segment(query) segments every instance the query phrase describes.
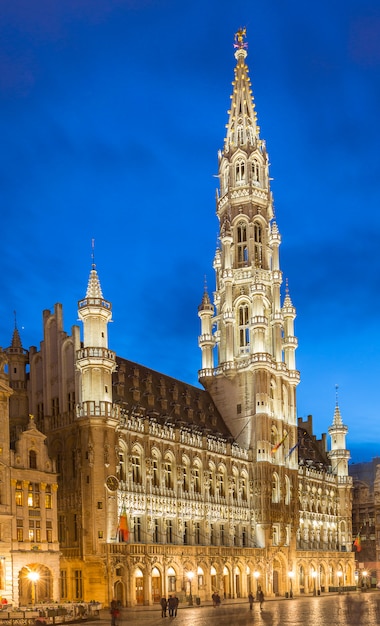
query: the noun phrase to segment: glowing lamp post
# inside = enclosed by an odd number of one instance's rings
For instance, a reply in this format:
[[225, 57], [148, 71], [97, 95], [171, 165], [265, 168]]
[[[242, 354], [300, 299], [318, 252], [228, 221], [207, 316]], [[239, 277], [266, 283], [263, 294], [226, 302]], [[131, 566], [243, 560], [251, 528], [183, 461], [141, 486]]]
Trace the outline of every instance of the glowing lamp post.
[[34, 571], [30, 571], [27, 576], [30, 581], [32, 585], [32, 604], [36, 605], [37, 599], [37, 584], [40, 577], [38, 572]]
[[365, 570], [364, 570], [362, 575], [363, 579], [363, 590], [366, 591], [367, 587], [367, 578], [368, 572]]
[[313, 596], [316, 596], [316, 581], [317, 573], [314, 569], [312, 572], [313, 584]]
[[337, 573], [338, 579], [338, 584], [339, 589], [338, 591], [340, 595], [342, 592], [341, 582], [342, 580], [343, 572], [339, 570]]
[[289, 597], [292, 598], [293, 598], [293, 583], [294, 573], [293, 571], [289, 571], [288, 574], [290, 586]]
[[256, 599], [258, 599], [259, 587], [258, 580], [260, 576], [260, 572], [256, 571], [254, 571], [254, 577], [256, 580]]
[[195, 574], [191, 571], [190, 571], [187, 573], [187, 577], [189, 581], [189, 587], [190, 585], [189, 592], [190, 590], [189, 597], [189, 605], [191, 606], [193, 605], [192, 586], [192, 582], [194, 575]]

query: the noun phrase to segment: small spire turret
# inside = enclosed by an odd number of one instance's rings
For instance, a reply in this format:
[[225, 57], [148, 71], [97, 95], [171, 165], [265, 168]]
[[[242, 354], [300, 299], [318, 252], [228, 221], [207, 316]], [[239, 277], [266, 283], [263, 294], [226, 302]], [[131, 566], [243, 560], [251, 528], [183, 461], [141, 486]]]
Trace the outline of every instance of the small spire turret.
[[336, 401], [332, 426], [329, 427], [328, 432], [331, 438], [331, 449], [328, 453], [329, 458], [331, 459], [332, 467], [332, 471], [339, 476], [348, 476], [348, 462], [350, 458], [350, 453], [346, 447], [346, 436], [349, 428], [343, 423], [338, 402], [338, 385], [336, 385]]

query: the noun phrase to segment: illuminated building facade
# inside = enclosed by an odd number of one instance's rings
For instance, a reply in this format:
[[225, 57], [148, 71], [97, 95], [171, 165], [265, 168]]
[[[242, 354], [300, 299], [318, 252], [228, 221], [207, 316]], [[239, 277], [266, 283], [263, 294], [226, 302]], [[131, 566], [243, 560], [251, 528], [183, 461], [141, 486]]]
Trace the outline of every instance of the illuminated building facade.
[[[319, 441], [313, 434], [311, 420], [296, 420], [296, 388], [300, 378], [295, 361], [297, 342], [294, 332], [295, 310], [287, 288], [281, 299], [282, 276], [279, 257], [280, 233], [274, 218], [267, 150], [259, 132], [246, 61], [245, 31], [238, 31], [235, 46], [236, 63], [231, 106], [224, 147], [219, 156], [219, 181], [217, 210], [220, 226], [220, 244], [215, 255], [216, 287], [212, 304], [206, 290], [199, 308], [202, 363], [198, 378], [205, 389], [194, 387], [117, 356], [108, 346], [107, 330], [113, 307], [103, 296], [97, 269], [93, 264], [85, 297], [77, 305], [84, 332], [74, 325], [71, 336], [64, 332], [61, 304], [43, 313], [44, 336], [39, 350], [29, 349], [28, 389], [17, 408], [11, 406], [11, 433], [26, 427], [29, 412], [35, 415], [36, 425], [48, 438], [49, 455], [55, 460], [58, 477], [58, 535], [61, 554], [59, 582], [61, 600], [96, 600], [107, 604], [113, 596], [128, 606], [158, 602], [161, 596], [175, 592], [181, 599], [210, 599], [214, 590], [224, 597], [244, 597], [262, 587], [266, 596], [317, 592], [354, 584], [354, 557], [352, 552], [351, 501], [352, 480], [348, 475], [347, 431], [337, 406], [329, 432], [331, 444], [329, 453], [325, 436]], [[10, 373], [15, 355], [7, 354]]]

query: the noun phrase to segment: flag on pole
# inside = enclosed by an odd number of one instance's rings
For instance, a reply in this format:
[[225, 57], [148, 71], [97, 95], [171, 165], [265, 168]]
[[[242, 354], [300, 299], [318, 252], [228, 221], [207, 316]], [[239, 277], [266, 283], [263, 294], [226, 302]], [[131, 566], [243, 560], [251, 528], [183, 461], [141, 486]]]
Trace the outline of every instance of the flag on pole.
[[289, 451], [285, 458], [286, 459], [291, 456], [291, 455], [295, 450], [298, 447], [299, 443], [297, 442]]
[[288, 435], [288, 433], [286, 433], [280, 442], [279, 442], [272, 448], [271, 453], [272, 454], [273, 454], [282, 446], [285, 441]]
[[123, 542], [127, 542], [129, 538], [129, 532], [127, 515], [125, 510], [123, 510], [120, 515], [119, 522], [119, 527], [118, 531], [119, 541]]
[[359, 552], [360, 552], [362, 548], [361, 543], [361, 538], [359, 533], [356, 537], [353, 545], [356, 547], [356, 551]]

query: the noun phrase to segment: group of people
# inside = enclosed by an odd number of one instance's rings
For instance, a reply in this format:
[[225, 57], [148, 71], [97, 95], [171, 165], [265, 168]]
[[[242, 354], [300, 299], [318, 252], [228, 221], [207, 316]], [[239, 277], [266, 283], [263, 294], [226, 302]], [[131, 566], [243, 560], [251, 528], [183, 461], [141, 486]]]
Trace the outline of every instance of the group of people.
[[[260, 588], [257, 593], [257, 602], [258, 600], [260, 606], [260, 610], [263, 610], [264, 596], [264, 594], [262, 590]], [[249, 606], [251, 611], [253, 609], [254, 597], [251, 591], [248, 596]]]
[[161, 597], [160, 603], [161, 607], [162, 617], [166, 617], [167, 615], [167, 610], [169, 614], [169, 617], [173, 617], [177, 616], [177, 611], [179, 603], [179, 600], [177, 596], [172, 596], [171, 594], [167, 600], [165, 597]]

